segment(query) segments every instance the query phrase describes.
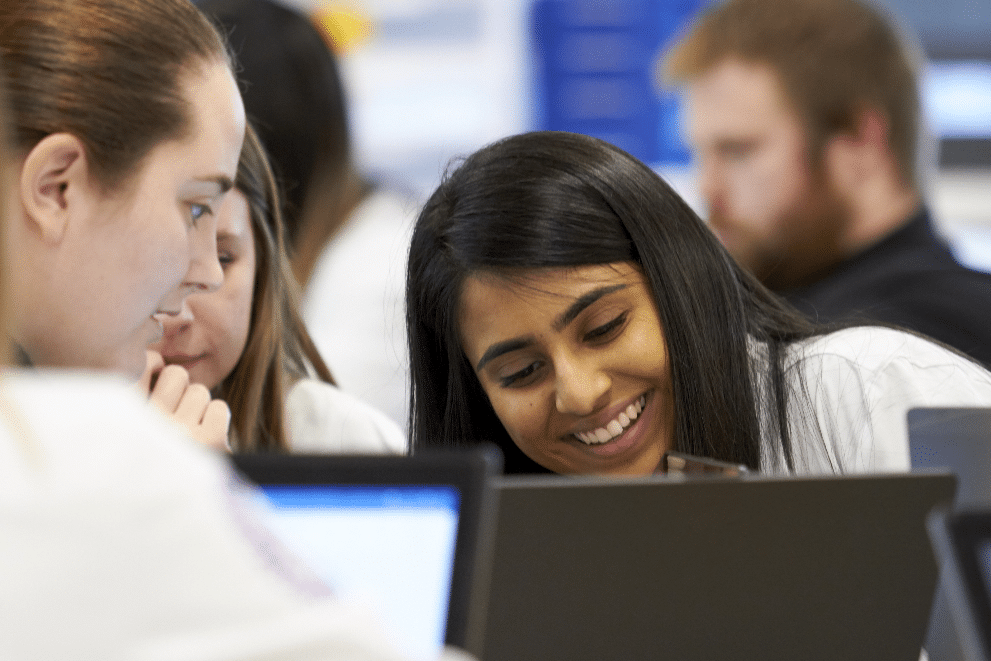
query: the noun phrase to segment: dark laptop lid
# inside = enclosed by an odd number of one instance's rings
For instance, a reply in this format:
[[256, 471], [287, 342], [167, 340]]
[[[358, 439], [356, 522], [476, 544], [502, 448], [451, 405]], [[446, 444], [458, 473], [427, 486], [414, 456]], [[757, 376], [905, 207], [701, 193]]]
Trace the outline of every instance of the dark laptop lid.
[[668, 658], [683, 661], [720, 659], [913, 661], [919, 657], [936, 579], [936, 566], [925, 528], [925, 516], [934, 505], [951, 500], [956, 482], [951, 474], [804, 478], [714, 478], [698, 481], [671, 481], [661, 476], [638, 480], [538, 476], [500, 479], [499, 508], [487, 615], [472, 622], [468, 649], [487, 661], [638, 659]]
[[501, 472], [501, 456], [496, 448], [424, 452], [411, 456], [363, 455], [359, 456], [246, 454], [232, 458], [238, 470], [263, 491], [270, 516], [268, 524], [277, 537], [337, 593], [367, 602], [380, 612], [402, 648], [413, 658], [434, 657], [443, 643], [464, 647], [468, 608], [477, 591], [478, 566], [493, 523], [493, 477]]
[[930, 537], [941, 563], [942, 584], [968, 661], [991, 661], [991, 508], [955, 510], [943, 508], [933, 512], [929, 519]]

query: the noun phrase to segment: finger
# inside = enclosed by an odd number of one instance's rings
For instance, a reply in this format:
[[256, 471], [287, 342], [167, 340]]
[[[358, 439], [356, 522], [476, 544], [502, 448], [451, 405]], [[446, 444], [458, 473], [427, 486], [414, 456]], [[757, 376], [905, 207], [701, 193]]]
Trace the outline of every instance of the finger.
[[207, 444], [220, 450], [230, 451], [229, 438], [229, 428], [231, 416], [229, 407], [223, 400], [215, 399], [210, 402], [205, 411], [201, 425], [201, 432]]
[[189, 385], [184, 392], [175, 410], [175, 417], [191, 428], [200, 425], [206, 410], [212, 399], [208, 389], [204, 385], [195, 383]]
[[150, 396], [150, 401], [166, 414], [171, 415], [176, 411], [183, 396], [189, 385], [189, 373], [179, 365], [169, 365], [160, 371]]
[[164, 360], [160, 353], [149, 349], [146, 352], [146, 366], [144, 371], [137, 384], [138, 389], [143, 395], [148, 396], [152, 388], [155, 378], [165, 365]]

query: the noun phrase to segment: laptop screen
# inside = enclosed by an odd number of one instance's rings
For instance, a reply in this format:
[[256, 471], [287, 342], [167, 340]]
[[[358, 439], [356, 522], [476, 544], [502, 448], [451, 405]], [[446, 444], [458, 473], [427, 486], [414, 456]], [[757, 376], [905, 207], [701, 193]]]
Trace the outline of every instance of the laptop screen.
[[337, 595], [368, 604], [381, 615], [388, 630], [394, 633], [396, 646], [413, 659], [435, 658], [444, 643], [459, 515], [460, 493], [451, 485], [396, 485], [262, 485], [269, 527], [289, 549], [296, 553]]
[[487, 556], [495, 494], [491, 479], [501, 472], [501, 454], [493, 447], [422, 452], [409, 456], [382, 456], [246, 454], [231, 457], [239, 473], [258, 486], [261, 509], [271, 532], [337, 595], [365, 603], [380, 615], [386, 629], [392, 632], [397, 648], [411, 659], [435, 658], [444, 644], [464, 647], [473, 605], [484, 592], [486, 573], [477, 567]]

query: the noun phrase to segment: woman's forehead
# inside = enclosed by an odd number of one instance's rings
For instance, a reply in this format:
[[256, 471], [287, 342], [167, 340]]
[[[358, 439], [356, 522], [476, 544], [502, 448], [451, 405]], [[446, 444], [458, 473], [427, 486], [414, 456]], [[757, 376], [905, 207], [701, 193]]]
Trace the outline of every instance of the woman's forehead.
[[642, 269], [638, 265], [628, 262], [613, 262], [609, 263], [559, 267], [547, 267], [519, 270], [479, 271], [468, 276], [462, 289], [463, 296], [469, 283], [490, 288], [501, 288], [521, 296], [534, 295], [560, 295], [581, 287], [616, 281], [643, 281]]
[[610, 264], [548, 269], [537, 269], [514, 274], [498, 273], [479, 273], [468, 277], [463, 284], [460, 295], [458, 321], [462, 334], [471, 328], [477, 329], [502, 322], [507, 314], [524, 323], [534, 314], [556, 317], [577, 300], [592, 292], [608, 290], [615, 291], [626, 287], [646, 284], [639, 268], [629, 263], [610, 263]]
[[226, 193], [222, 201], [217, 218], [217, 230], [218, 236], [225, 236], [242, 237], [249, 236], [251, 232], [251, 223], [250, 208], [244, 194], [239, 189], [235, 188]]

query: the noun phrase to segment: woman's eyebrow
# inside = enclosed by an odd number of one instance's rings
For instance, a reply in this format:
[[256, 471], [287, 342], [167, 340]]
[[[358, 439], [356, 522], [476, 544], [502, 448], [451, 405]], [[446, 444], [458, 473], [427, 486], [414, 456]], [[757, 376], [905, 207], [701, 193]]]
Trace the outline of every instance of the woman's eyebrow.
[[224, 175], [217, 175], [195, 178], [189, 181], [180, 189], [183, 195], [201, 195], [207, 197], [215, 198], [224, 194], [233, 188], [234, 182], [228, 177]]
[[218, 189], [218, 195], [226, 193], [234, 187], [234, 183], [227, 175], [215, 175], [199, 180], [215, 184]]
[[575, 300], [555, 321], [552, 326], [558, 332], [562, 330], [576, 318], [584, 310], [602, 297], [612, 293], [626, 288], [628, 284], [615, 284], [617, 285], [604, 286], [593, 290], [584, 294]]
[[531, 346], [534, 342], [532, 337], [522, 337], [499, 342], [490, 346], [483, 355], [475, 367], [476, 371], [480, 371], [485, 364], [497, 357], [504, 354]]

